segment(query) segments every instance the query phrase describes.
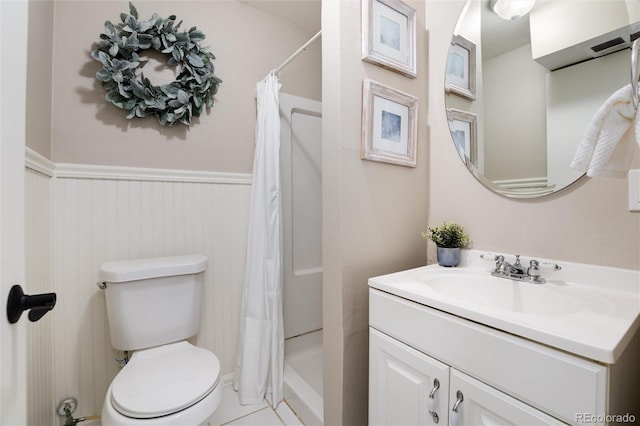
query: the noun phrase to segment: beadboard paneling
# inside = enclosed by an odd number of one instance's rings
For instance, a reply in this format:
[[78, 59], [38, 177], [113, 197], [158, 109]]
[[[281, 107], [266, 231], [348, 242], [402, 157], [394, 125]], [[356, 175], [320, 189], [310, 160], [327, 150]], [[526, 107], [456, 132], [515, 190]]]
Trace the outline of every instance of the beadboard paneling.
[[195, 182], [168, 177], [148, 178], [154, 173], [146, 173], [144, 180], [112, 171], [107, 174], [101, 169], [99, 174], [84, 173], [77, 177], [62, 172], [53, 181], [53, 280], [59, 303], [54, 312], [54, 339], [55, 402], [72, 395], [80, 400], [76, 416], [86, 416], [100, 413], [107, 387], [119, 369], [114, 359], [123, 355], [111, 349], [103, 293], [96, 285], [101, 264], [108, 261], [188, 254], [202, 254], [208, 257], [210, 263], [206, 272], [201, 328], [193, 342], [216, 353], [221, 361], [223, 375], [231, 373], [235, 362], [236, 343], [245, 263], [250, 187], [248, 179]]
[[[25, 168], [25, 278], [24, 289], [27, 294], [48, 293], [53, 291], [51, 269], [51, 175], [46, 170], [35, 168]], [[53, 346], [52, 329], [53, 331], [52, 311], [36, 323], [27, 322], [27, 393], [27, 421], [30, 426], [47, 426], [58, 423], [59, 419], [55, 412], [53, 389], [54, 372], [52, 358]]]

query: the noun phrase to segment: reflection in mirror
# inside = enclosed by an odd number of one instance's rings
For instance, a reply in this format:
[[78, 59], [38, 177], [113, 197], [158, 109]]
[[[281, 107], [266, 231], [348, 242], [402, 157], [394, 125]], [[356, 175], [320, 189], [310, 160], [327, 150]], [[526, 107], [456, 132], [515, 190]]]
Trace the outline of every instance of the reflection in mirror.
[[570, 0], [538, 0], [530, 13], [516, 20], [502, 20], [490, 9], [490, 0], [468, 0], [456, 25], [448, 58], [445, 80], [447, 115], [454, 145], [468, 169], [485, 186], [504, 196], [520, 198], [532, 198], [554, 193], [570, 185], [584, 174], [568, 168], [584, 131], [595, 112], [612, 93], [629, 82], [630, 54], [628, 48], [640, 30], [640, 3], [636, 0], [597, 0], [577, 3]]

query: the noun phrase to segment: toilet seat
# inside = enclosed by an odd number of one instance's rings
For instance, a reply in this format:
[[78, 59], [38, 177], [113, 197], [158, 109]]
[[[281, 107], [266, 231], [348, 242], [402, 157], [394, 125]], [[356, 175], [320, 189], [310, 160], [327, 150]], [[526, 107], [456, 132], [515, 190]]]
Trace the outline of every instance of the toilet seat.
[[124, 416], [140, 419], [147, 419], [161, 417], [184, 410], [203, 399], [219, 384], [220, 362], [214, 354], [206, 350], [192, 345], [185, 341], [179, 342], [134, 352], [128, 363], [113, 380], [111, 390], [111, 402], [114, 408]]

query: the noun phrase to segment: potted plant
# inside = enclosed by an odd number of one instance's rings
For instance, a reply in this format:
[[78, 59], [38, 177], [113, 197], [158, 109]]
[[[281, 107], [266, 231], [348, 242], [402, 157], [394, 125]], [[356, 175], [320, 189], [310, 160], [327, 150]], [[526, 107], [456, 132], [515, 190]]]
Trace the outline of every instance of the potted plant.
[[437, 259], [439, 265], [449, 267], [458, 265], [460, 257], [460, 248], [466, 246], [469, 240], [469, 236], [465, 234], [462, 226], [454, 222], [443, 222], [441, 226], [436, 226], [428, 228], [428, 232], [422, 232], [422, 237], [433, 241], [437, 247]]

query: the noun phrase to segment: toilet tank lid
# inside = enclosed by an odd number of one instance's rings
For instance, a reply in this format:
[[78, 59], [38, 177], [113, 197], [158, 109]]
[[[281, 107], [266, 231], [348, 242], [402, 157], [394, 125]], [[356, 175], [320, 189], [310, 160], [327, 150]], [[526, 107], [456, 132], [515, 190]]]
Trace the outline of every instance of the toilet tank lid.
[[118, 283], [152, 278], [199, 273], [205, 270], [207, 266], [207, 257], [202, 255], [188, 255], [186, 256], [181, 256], [141, 259], [109, 262], [103, 264], [100, 270], [100, 279], [105, 282]]

